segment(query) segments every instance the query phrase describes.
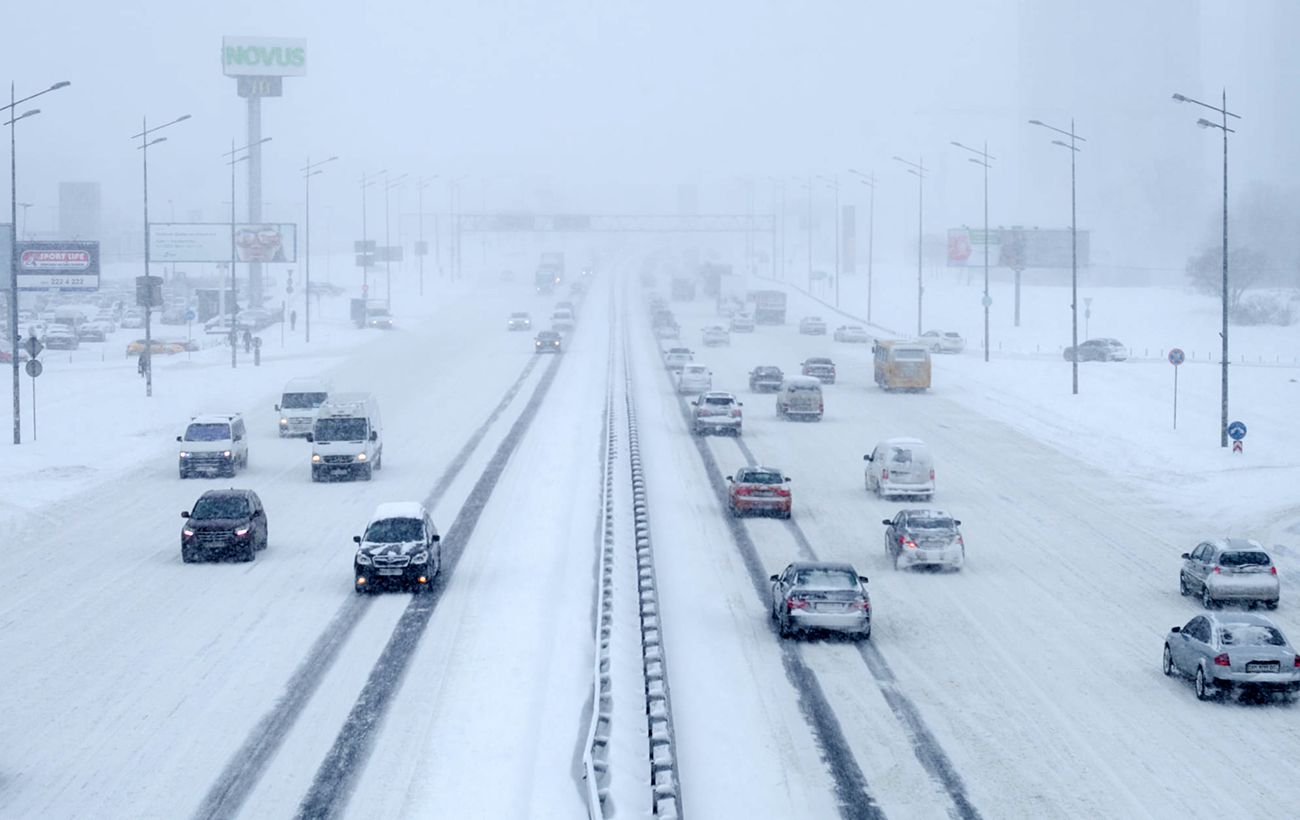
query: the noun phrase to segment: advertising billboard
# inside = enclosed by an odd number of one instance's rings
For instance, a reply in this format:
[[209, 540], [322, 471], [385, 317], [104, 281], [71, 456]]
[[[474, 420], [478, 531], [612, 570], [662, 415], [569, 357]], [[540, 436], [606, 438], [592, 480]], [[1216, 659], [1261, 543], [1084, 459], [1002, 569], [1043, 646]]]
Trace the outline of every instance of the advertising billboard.
[[97, 291], [100, 285], [99, 243], [78, 241], [30, 241], [17, 243], [18, 268], [17, 273], [17, 283], [19, 291]]
[[305, 76], [307, 67], [306, 40], [301, 38], [279, 38], [224, 36], [222, 44], [222, 63], [224, 75], [233, 77], [248, 76], [266, 77]]
[[[229, 223], [150, 223], [149, 230], [150, 258], [152, 262], [173, 262], [206, 263], [229, 262], [232, 256], [231, 227]], [[296, 262], [296, 225], [292, 223], [264, 223], [260, 224], [235, 224], [234, 253], [236, 262]]]
[[[1018, 269], [1039, 268], [1070, 268], [1072, 263], [1071, 233], [1069, 229], [1009, 228], [991, 228], [986, 236], [982, 229], [958, 228], [948, 230], [947, 263], [949, 267], [983, 267], [986, 246], [989, 266]], [[1090, 233], [1080, 229], [1077, 233], [1077, 256], [1079, 266], [1087, 266], [1089, 258]]]

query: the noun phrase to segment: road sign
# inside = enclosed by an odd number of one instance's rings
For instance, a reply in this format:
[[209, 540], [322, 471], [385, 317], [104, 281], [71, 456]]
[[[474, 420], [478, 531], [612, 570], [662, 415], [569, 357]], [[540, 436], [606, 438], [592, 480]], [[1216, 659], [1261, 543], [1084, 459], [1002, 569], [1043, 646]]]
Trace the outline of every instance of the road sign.
[[291, 294], [295, 291], [291, 282], [286, 284], [286, 294]]
[[986, 294], [982, 299], [982, 305], [985, 307], [989, 307], [992, 305], [993, 301], [991, 297]]
[[23, 344], [23, 348], [26, 350], [30, 357], [34, 358], [39, 355], [44, 348], [44, 346], [38, 338], [33, 335], [28, 338]]
[[25, 366], [26, 374], [33, 378], [39, 377], [43, 370], [43, 365], [39, 360], [32, 359], [27, 362]]
[[185, 314], [185, 321], [188, 323], [194, 322], [197, 318], [196, 312], [192, 309], [188, 309]]
[[1185, 354], [1183, 350], [1178, 348], [1172, 348], [1168, 354], [1168, 359], [1171, 364], [1175, 366], [1181, 365], [1185, 360]]
[[1247, 428], [1245, 424], [1239, 421], [1232, 421], [1227, 428], [1227, 435], [1235, 441], [1240, 441], [1246, 437], [1247, 433]]
[[1232, 446], [1232, 452], [1237, 453], [1243, 453], [1243, 443], [1239, 440], [1234, 440]]
[[363, 284], [361, 288], [361, 289], [363, 296], [367, 294], [368, 294], [369, 288], [368, 284]]

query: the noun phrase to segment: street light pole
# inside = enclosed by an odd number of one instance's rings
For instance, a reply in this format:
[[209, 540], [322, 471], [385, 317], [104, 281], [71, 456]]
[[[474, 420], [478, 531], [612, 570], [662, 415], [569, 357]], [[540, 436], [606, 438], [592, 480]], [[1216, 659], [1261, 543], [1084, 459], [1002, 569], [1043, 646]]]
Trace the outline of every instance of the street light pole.
[[152, 129], [147, 126], [147, 118], [142, 116], [142, 132], [131, 137], [142, 140], [139, 148], [142, 152], [143, 186], [144, 248], [145, 305], [143, 305], [145, 312], [145, 342], [142, 354], [144, 361], [144, 373], [146, 388], [146, 397], [152, 397], [152, 343], [151, 326], [152, 304], [152, 281], [150, 277], [150, 240], [148, 206], [148, 168], [147, 164], [148, 148], [152, 145], [166, 141], [167, 137], [157, 137], [151, 140], [148, 135], [191, 118], [186, 114]]
[[304, 244], [305, 248], [304, 297], [305, 343], [310, 343], [311, 315], [311, 290], [310, 261], [311, 257], [310, 234], [310, 177], [324, 173], [319, 167], [338, 159], [337, 155], [313, 164], [308, 156], [306, 164], [301, 170], [304, 178], [305, 210], [305, 235]]
[[850, 168], [850, 173], [857, 175], [861, 183], [869, 188], [868, 257], [867, 298], [867, 308], [866, 319], [870, 324], [872, 313], [873, 271], [874, 213], [874, 191], [877, 184], [873, 174], [866, 174]]
[[363, 174], [360, 184], [362, 199], [362, 248], [360, 256], [365, 264], [362, 265], [363, 271], [363, 282], [362, 293], [363, 299], [369, 299], [368, 274], [371, 260], [373, 262], [373, 255], [368, 252], [367, 198], [366, 189], [377, 181], [378, 177], [387, 173], [385, 169], [370, 175]]
[[834, 239], [835, 245], [835, 307], [839, 308], [839, 286], [841, 274], [841, 261], [840, 257], [841, 247], [840, 224], [841, 220], [840, 207], [840, 186], [838, 178], [833, 179], [825, 177], [819, 175], [819, 179], [827, 183], [835, 191], [834, 221], [835, 225]]
[[987, 140], [983, 144], [983, 149], [975, 149], [953, 140], [952, 145], [977, 155], [968, 160], [981, 166], [983, 170], [984, 244], [984, 282], [982, 299], [984, 318], [984, 361], [988, 363], [990, 355], [990, 315], [991, 297], [989, 291], [989, 254], [988, 185], [988, 172], [994, 159], [987, 151]]
[[423, 262], [427, 249], [424, 243], [423, 226], [423, 190], [429, 187], [438, 176], [420, 177], [417, 181], [418, 234], [418, 255], [419, 295], [424, 297], [424, 279]]
[[807, 263], [808, 269], [807, 284], [810, 295], [812, 291], [813, 259], [813, 201], [814, 189], [812, 183], [812, 177], [809, 176], [806, 186], [808, 194], [807, 215]]
[[1078, 312], [1077, 281], [1078, 277], [1077, 254], [1076, 166], [1076, 155], [1081, 149], [1077, 147], [1076, 142], [1087, 141], [1074, 132], [1075, 123], [1072, 117], [1069, 130], [1060, 129], [1037, 120], [1029, 120], [1030, 124], [1039, 126], [1069, 137], [1070, 143], [1053, 139], [1052, 144], [1068, 149], [1071, 153], [1071, 236], [1072, 258], [1071, 301], [1072, 323], [1072, 347], [1074, 351], [1072, 357], [1072, 394], [1078, 395], [1078, 357], [1077, 353], [1078, 341]]
[[[236, 242], [236, 225], [235, 166], [241, 161], [250, 161], [251, 153], [240, 157], [235, 156], [240, 152], [249, 150], [271, 140], [271, 137], [266, 137], [236, 149], [233, 137], [231, 151], [223, 155], [230, 158], [228, 164], [231, 170], [230, 259], [230, 292], [231, 296], [229, 341], [231, 350], [231, 359], [232, 369], [237, 368], [237, 321]], [[252, 288], [250, 279], [250, 297]]]
[[1221, 123], [1215, 123], [1203, 118], [1198, 119], [1197, 125], [1203, 128], [1219, 128], [1223, 134], [1223, 178], [1222, 237], [1221, 350], [1221, 417], [1220, 446], [1226, 448], [1228, 444], [1227, 428], [1229, 423], [1229, 269], [1228, 242], [1228, 134], [1235, 131], [1228, 127], [1228, 116], [1241, 120], [1241, 116], [1226, 110], [1226, 88], [1222, 91], [1221, 108], [1175, 93], [1173, 99], [1179, 102], [1190, 102], [1221, 114]]
[[19, 260], [17, 228], [16, 169], [16, 143], [15, 128], [18, 121], [40, 113], [40, 109], [32, 109], [20, 115], [16, 113], [16, 106], [47, 93], [70, 85], [69, 81], [61, 81], [40, 92], [21, 99], [15, 99], [15, 85], [11, 81], [11, 102], [6, 106], [0, 106], [0, 112], [8, 112], [11, 119], [4, 124], [10, 127], [11, 147], [11, 242], [9, 296], [9, 321], [11, 337], [13, 406], [13, 444], [21, 444], [20, 399], [20, 332], [18, 326], [18, 282]]
[[406, 177], [406, 172], [390, 181], [386, 171], [384, 172], [385, 188], [384, 196], [385, 202], [385, 276], [386, 280], [385, 293], [386, 306], [391, 310], [391, 255], [389, 226], [389, 191], [400, 186], [400, 181]]
[[923, 301], [923, 276], [922, 272], [923, 254], [923, 184], [926, 170], [922, 156], [916, 164], [897, 156], [892, 158], [908, 167], [908, 172], [918, 178], [918, 248], [917, 271], [917, 337], [921, 335], [922, 331]]

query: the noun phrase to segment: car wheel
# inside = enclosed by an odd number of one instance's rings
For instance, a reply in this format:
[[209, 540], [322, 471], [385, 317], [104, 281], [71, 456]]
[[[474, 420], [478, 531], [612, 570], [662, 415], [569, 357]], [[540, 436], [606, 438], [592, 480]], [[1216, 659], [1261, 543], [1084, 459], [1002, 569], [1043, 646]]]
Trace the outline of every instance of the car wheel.
[[872, 625], [868, 624], [867, 629], [857, 635], [857, 640], [869, 640], [871, 635], [871, 626]]
[[183, 469], [179, 469], [179, 478], [183, 480], [189, 478], [189, 473]]
[[194, 563], [198, 560], [194, 552], [186, 548], [182, 547], [182, 557], [183, 563]]
[[244, 562], [251, 562], [255, 560], [256, 544], [256, 540], [250, 540], [245, 546], [240, 555], [240, 560]]
[[1172, 660], [1170, 647], [1166, 644], [1163, 649], [1162, 664], [1163, 673], [1167, 676], [1174, 676], [1174, 666]]
[[780, 516], [786, 520], [790, 520], [792, 515], [792, 511], [788, 509]]
[[794, 633], [787, 619], [779, 616], [777, 618], [778, 632], [781, 638], [789, 638]]
[[1187, 584], [1185, 576], [1180, 573], [1179, 582], [1179, 587], [1180, 595], [1185, 597], [1191, 595], [1191, 590]]
[[321, 476], [319, 470], [313, 467], [311, 471], [311, 482], [317, 483], [321, 481]]
[[1216, 603], [1211, 594], [1207, 586], [1203, 586], [1202, 590], [1201, 601], [1203, 605], [1206, 609], [1212, 609], [1216, 607]]
[[1214, 694], [1210, 685], [1206, 679], [1203, 668], [1198, 668], [1195, 675], [1194, 686], [1195, 693], [1198, 700], [1205, 701], [1212, 699]]
[[378, 455], [375, 462], [374, 467], [375, 470], [382, 470], [383, 465], [382, 456], [382, 449]]
[[363, 481], [368, 481], [372, 480], [373, 470], [371, 465], [364, 465], [360, 472], [360, 479]]

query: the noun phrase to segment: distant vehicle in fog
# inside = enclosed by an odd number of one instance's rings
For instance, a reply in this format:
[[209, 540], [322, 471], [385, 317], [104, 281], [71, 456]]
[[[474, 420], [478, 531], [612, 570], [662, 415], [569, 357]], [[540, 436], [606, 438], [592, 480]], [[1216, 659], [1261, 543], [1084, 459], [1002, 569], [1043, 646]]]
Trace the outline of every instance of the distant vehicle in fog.
[[787, 376], [778, 390], [776, 401], [776, 414], [778, 418], [793, 419], [821, 420], [824, 412], [824, 402], [821, 382], [812, 376]]
[[961, 353], [965, 346], [965, 339], [959, 333], [952, 331], [929, 330], [922, 334], [917, 341], [928, 346], [932, 353]]
[[730, 335], [727, 329], [718, 325], [713, 325], [704, 328], [702, 332], [702, 341], [705, 346], [718, 346], [730, 344]]
[[824, 357], [810, 357], [801, 362], [801, 369], [802, 375], [815, 377], [825, 384], [834, 384], [836, 380], [836, 366], [830, 358]]
[[867, 343], [871, 341], [871, 337], [863, 327], [858, 325], [843, 325], [836, 328], [834, 332], [834, 340], [838, 342], [855, 343]]
[[826, 322], [820, 316], [808, 316], [800, 320], [799, 327], [799, 333], [807, 335], [825, 335], [827, 330]]
[[681, 347], [672, 347], [667, 350], [664, 356], [665, 367], [669, 370], [675, 372], [680, 371], [682, 367], [693, 360], [693, 353], [689, 348]]
[[552, 330], [543, 330], [536, 334], [534, 343], [535, 353], [561, 353], [562, 337], [558, 331]]
[[744, 332], [746, 333], [755, 331], [755, 322], [752, 316], [747, 313], [736, 313], [731, 316], [730, 323], [730, 332]]
[[1066, 347], [1063, 352], [1063, 356], [1066, 361], [1098, 361], [1103, 362], [1124, 361], [1128, 358], [1127, 349], [1121, 342], [1112, 338], [1089, 339], [1076, 347]]
[[531, 329], [531, 318], [529, 312], [513, 312], [509, 318], [507, 324], [507, 329], [511, 331], [527, 330]]
[[677, 374], [677, 393], [702, 393], [711, 389], [712, 385], [711, 371], [705, 365], [691, 364], [685, 364]]
[[784, 375], [780, 367], [767, 365], [759, 365], [749, 372], [748, 377], [750, 390], [754, 392], [769, 392], [779, 390], [784, 379]]
[[698, 435], [709, 433], [729, 433], [739, 436], [742, 432], [743, 417], [742, 404], [732, 393], [711, 391], [702, 394], [690, 403], [693, 407], [692, 432]]

